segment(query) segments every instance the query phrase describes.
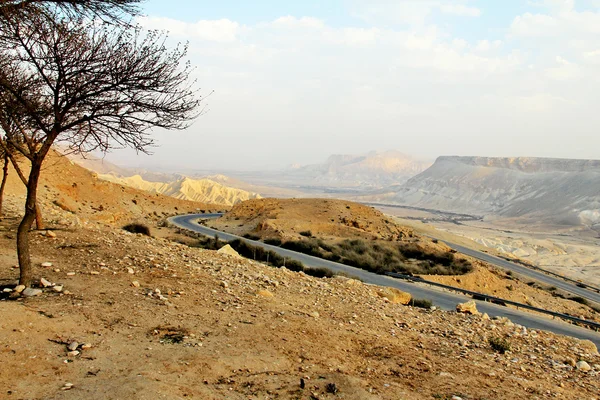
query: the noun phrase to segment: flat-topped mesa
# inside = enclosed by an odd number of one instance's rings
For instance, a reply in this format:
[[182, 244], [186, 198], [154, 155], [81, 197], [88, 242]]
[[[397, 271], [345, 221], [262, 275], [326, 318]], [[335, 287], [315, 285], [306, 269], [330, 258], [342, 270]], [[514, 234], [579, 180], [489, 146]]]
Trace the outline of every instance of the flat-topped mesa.
[[474, 166], [509, 169], [529, 173], [560, 172], [574, 172], [595, 171], [600, 173], [600, 160], [569, 159], [555, 158], [515, 157], [487, 157], [465, 156], [439, 156], [435, 163], [436, 164], [451, 162]]

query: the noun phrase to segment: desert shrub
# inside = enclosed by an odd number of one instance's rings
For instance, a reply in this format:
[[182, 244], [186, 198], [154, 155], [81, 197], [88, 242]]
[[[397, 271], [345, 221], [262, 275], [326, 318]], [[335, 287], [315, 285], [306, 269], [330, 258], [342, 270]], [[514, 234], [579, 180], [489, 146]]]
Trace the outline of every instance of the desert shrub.
[[321, 251], [317, 241], [311, 240], [300, 240], [298, 241], [287, 241], [281, 244], [281, 247], [290, 250], [319, 257], [323, 257], [323, 252]]
[[151, 236], [150, 229], [149, 227], [143, 224], [137, 223], [132, 223], [124, 226], [121, 228], [131, 233], [142, 234], [147, 236]]
[[305, 269], [302, 263], [298, 261], [294, 260], [286, 260], [285, 265], [282, 264], [281, 266], [286, 266], [284, 267], [292, 271], [298, 272], [305, 271]]
[[579, 296], [574, 296], [576, 297], [571, 297], [568, 299], [584, 305], [588, 305], [589, 304], [587, 299], [584, 298]]
[[306, 268], [304, 269], [304, 273], [311, 276], [319, 278], [330, 278], [334, 276], [335, 274], [329, 269], [321, 267], [317, 268]]
[[266, 238], [265, 240], [264, 238], [264, 243], [267, 244], [276, 246], [280, 246], [282, 242], [279, 238]]
[[309, 230], [305, 231], [303, 231], [299, 232], [300, 235], [305, 237], [309, 237], [309, 238], [313, 236], [311, 231]]
[[196, 243], [191, 245], [191, 247], [197, 247], [210, 250], [218, 250], [227, 244], [225, 241], [220, 240], [216, 234], [214, 238], [207, 237], [203, 237], [205, 236], [200, 237]]
[[254, 240], [255, 241], [260, 240], [260, 237], [254, 234], [248, 233], [247, 233], [243, 235], [243, 237], [250, 240]]
[[414, 307], [417, 307], [426, 309], [430, 309], [433, 305], [432, 301], [428, 299], [415, 299], [413, 298], [409, 304]]
[[327, 252], [331, 252], [333, 251], [335, 247], [331, 245], [327, 244], [327, 243], [320, 239], [318, 239], [317, 242], [320, 248]]
[[488, 342], [493, 350], [501, 354], [505, 354], [508, 350], [509, 352], [511, 348], [510, 342], [507, 339], [498, 337], [493, 337], [488, 340]]

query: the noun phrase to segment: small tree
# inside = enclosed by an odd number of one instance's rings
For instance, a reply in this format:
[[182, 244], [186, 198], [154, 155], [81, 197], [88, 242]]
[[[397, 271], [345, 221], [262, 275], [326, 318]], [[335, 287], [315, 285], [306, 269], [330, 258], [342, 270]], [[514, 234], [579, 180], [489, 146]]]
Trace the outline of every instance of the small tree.
[[17, 232], [17, 248], [20, 270], [20, 284], [30, 285], [32, 277], [28, 233], [34, 220], [38, 181], [42, 164], [52, 145], [57, 141], [64, 141], [77, 151], [108, 150], [115, 147], [131, 147], [144, 153], [153, 142], [149, 134], [150, 128], [185, 129], [201, 112], [199, 105], [202, 100], [188, 78], [192, 69], [189, 63], [182, 65], [187, 48], [179, 46], [170, 52], [166, 47], [164, 34], [154, 31], [144, 32], [139, 28], [109, 25], [83, 18], [69, 18], [57, 13], [37, 13], [26, 19], [8, 19], [4, 25], [3, 46], [0, 51], [0, 97], [3, 106], [9, 108], [13, 121], [20, 126], [21, 143], [7, 135], [8, 142], [30, 161], [25, 212]]
[[3, 197], [6, 184], [8, 176], [8, 169], [9, 161], [8, 154], [0, 148], [0, 155], [3, 161], [2, 175], [2, 179], [0, 185], [0, 218], [4, 217], [3, 216]]

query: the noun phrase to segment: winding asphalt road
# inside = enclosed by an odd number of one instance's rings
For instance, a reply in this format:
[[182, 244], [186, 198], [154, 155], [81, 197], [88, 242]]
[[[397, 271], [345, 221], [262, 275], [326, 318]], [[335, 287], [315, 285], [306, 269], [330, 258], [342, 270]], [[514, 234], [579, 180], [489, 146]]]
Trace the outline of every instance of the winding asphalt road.
[[[306, 267], [324, 267], [336, 272], [342, 272], [360, 279], [365, 283], [396, 288], [409, 293], [415, 298], [423, 298], [431, 300], [437, 307], [447, 310], [454, 310], [457, 304], [470, 300], [470, 297], [416, 283], [412, 283], [373, 273], [367, 271], [304, 254], [259, 242], [243, 238], [239, 236], [217, 230], [198, 224], [198, 219], [212, 219], [220, 217], [220, 214], [192, 214], [172, 217], [168, 220], [176, 226], [211, 237], [217, 235], [221, 239], [227, 241], [239, 239], [274, 252], [284, 257], [302, 262]], [[478, 310], [491, 316], [507, 317], [513, 322], [527, 327], [531, 329], [537, 329], [549, 331], [563, 335], [590, 340], [600, 347], [600, 334], [591, 330], [572, 325], [557, 319], [552, 319], [482, 301], [477, 301]]]
[[595, 292], [578, 286], [577, 285], [554, 276], [548, 275], [540, 271], [534, 270], [518, 264], [510, 262], [501, 258], [494, 256], [459, 245], [439, 239], [443, 242], [455, 250], [466, 255], [473, 257], [505, 269], [510, 270], [520, 275], [525, 276], [541, 283], [558, 288], [572, 294], [600, 304], [600, 293]]

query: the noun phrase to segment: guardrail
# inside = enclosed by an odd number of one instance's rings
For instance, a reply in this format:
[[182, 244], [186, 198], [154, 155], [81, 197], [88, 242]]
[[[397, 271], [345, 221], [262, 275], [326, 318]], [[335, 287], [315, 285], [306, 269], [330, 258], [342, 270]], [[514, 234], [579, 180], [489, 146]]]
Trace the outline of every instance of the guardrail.
[[508, 258], [503, 257], [499, 257], [509, 262], [517, 264], [530, 269], [536, 270], [555, 277], [560, 278], [564, 280], [575, 284], [580, 287], [584, 288], [589, 289], [598, 293], [600, 293], [600, 288], [579, 281], [559, 274], [542, 268], [531, 264], [527, 264], [519, 262], [519, 260]]
[[585, 320], [566, 314], [556, 312], [508, 300], [456, 287], [442, 284], [435, 282], [412, 276], [389, 272], [385, 274], [392, 277], [426, 284], [458, 292], [469, 295], [478, 300], [489, 301], [495, 304], [500, 304], [505, 305], [509, 304], [515, 306], [550, 315], [580, 324], [585, 325], [597, 331], [600, 331], [600, 323]]
[[[530, 264], [523, 263], [519, 260], [506, 257], [498, 256], [484, 252], [483, 253], [491, 257], [495, 257], [514, 264], [524, 268], [527, 268], [541, 272], [554, 277], [562, 279], [568, 282], [573, 283], [580, 287], [599, 293], [600, 293], [600, 288], [584, 283], [548, 270], [542, 268], [534, 265]], [[444, 243], [452, 248], [457, 247], [450, 242], [435, 237], [430, 235], [423, 235], [430, 238], [435, 239]], [[489, 263], [489, 261], [479, 257], [472, 255], [470, 256]], [[507, 269], [506, 267], [495, 265], [500, 268]], [[479, 252], [477, 250], [469, 249], [475, 252]], [[461, 250], [454, 249], [459, 252]]]

